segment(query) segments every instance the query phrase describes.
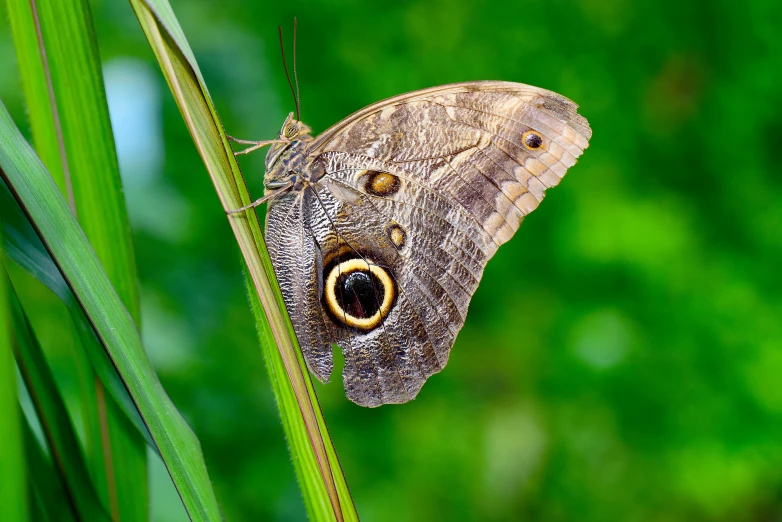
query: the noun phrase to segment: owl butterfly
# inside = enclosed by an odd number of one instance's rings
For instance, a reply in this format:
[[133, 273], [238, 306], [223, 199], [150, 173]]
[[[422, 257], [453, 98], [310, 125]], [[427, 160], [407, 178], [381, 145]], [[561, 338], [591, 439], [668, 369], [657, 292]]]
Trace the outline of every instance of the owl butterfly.
[[310, 128], [289, 114], [276, 140], [258, 144], [272, 144], [266, 158], [265, 197], [258, 201], [268, 200], [265, 241], [307, 365], [319, 380], [328, 381], [333, 369], [332, 342], [341, 347], [345, 361], [343, 376], [347, 398], [360, 405], [374, 407], [389, 403], [403, 403], [415, 398], [427, 378], [443, 369], [489, 258], [515, 233], [524, 217], [538, 207], [547, 189], [556, 185], [588, 145], [592, 130], [573, 102], [551, 91], [512, 82], [482, 81], [440, 86], [390, 98], [366, 107], [313, 138]]

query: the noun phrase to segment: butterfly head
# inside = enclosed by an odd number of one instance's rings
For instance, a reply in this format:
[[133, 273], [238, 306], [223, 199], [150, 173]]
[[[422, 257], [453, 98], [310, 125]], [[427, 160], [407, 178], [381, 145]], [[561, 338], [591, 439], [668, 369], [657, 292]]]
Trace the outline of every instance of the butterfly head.
[[286, 119], [279, 134], [279, 138], [282, 139], [294, 140], [298, 137], [305, 135], [309, 135], [312, 131], [310, 127], [302, 122], [294, 118], [294, 114], [292, 111]]

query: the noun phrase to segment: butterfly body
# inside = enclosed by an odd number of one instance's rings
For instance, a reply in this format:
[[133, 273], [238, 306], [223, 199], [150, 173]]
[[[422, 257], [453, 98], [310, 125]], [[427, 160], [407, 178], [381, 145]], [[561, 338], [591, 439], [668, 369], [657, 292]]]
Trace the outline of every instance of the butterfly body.
[[437, 87], [391, 98], [361, 110], [314, 138], [307, 126], [289, 116], [267, 156], [265, 186], [270, 197], [266, 225], [267, 246], [301, 347], [311, 371], [324, 382], [333, 371], [332, 342], [340, 346], [346, 359], [343, 377], [348, 398], [364, 406], [406, 402], [414, 398], [428, 377], [445, 367], [453, 343], [466, 318], [468, 306], [489, 259], [515, 232], [525, 215], [536, 208], [548, 187], [555, 186], [587, 145], [591, 130], [572, 102], [552, 92], [511, 82], [475, 82]]

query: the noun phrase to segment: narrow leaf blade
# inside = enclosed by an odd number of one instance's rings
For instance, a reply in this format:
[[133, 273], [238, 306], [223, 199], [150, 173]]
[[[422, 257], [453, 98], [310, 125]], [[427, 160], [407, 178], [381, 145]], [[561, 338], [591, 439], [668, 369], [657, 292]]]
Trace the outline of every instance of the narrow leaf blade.
[[14, 196], [36, 227], [43, 242], [80, 303], [128, 389], [164, 460], [191, 518], [195, 520], [220, 520], [220, 515], [198, 441], [165, 393], [145, 354], [135, 325], [108, 279], [95, 254], [48, 173], [18, 132], [4, 106], [0, 105], [0, 141], [7, 145], [0, 149], [0, 170]]
[[[300, 484], [310, 516], [316, 520], [355, 520], [357, 516], [343, 473], [327, 430], [301, 353], [281, 296], [255, 212], [229, 216], [229, 220], [243, 255], [254, 291], [250, 293], [263, 347], [277, 346], [277, 357], [272, 356], [273, 349], [265, 351], [273, 387]], [[242, 207], [250, 201], [241, 172], [234, 158], [223, 128], [194, 57], [170, 6], [165, 0], [130, 0], [134, 10], [159, 62], [225, 210]]]

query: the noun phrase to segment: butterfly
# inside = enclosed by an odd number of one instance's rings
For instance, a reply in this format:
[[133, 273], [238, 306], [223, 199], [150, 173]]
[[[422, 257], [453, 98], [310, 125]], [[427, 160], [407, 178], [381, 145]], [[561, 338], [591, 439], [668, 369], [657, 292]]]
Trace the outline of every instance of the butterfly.
[[573, 102], [553, 92], [523, 84], [498, 81], [479, 81], [440, 86], [392, 97], [360, 110], [313, 138], [311, 129], [289, 113], [276, 140], [255, 143], [248, 151], [268, 144], [264, 197], [239, 211], [268, 201], [265, 240], [291, 320], [310, 371], [322, 382], [328, 381], [333, 369], [332, 343], [340, 347], [344, 356], [343, 380], [347, 397], [359, 405], [371, 407], [414, 400], [427, 378], [443, 369], [489, 258], [512, 237], [525, 216], [538, 207], [547, 189], [556, 185], [588, 145], [592, 130]]

